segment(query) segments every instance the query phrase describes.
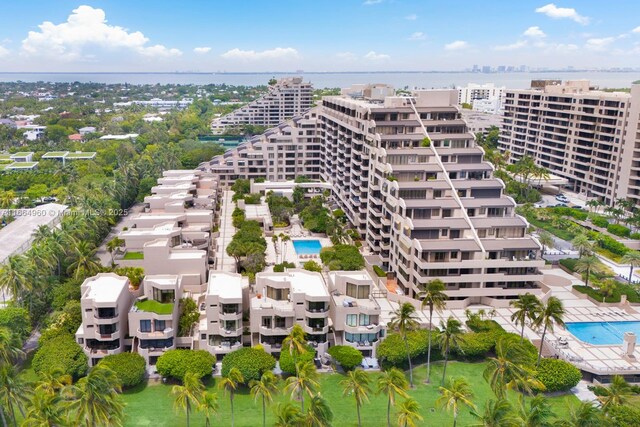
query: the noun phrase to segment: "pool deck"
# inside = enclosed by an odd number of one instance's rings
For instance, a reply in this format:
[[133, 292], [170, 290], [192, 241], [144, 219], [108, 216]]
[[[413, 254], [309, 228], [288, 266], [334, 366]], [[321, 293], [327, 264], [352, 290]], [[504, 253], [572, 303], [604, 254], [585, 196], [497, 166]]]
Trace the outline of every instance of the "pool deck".
[[264, 271], [273, 271], [273, 265], [285, 261], [295, 264], [297, 268], [302, 268], [303, 264], [309, 260], [313, 260], [322, 265], [319, 255], [315, 256], [309, 255], [305, 255], [299, 256], [296, 252], [293, 244], [293, 240], [314, 240], [319, 241], [322, 248], [332, 246], [330, 239], [325, 237], [317, 237], [313, 236], [298, 223], [295, 218], [292, 221], [292, 226], [290, 230], [283, 233], [292, 239], [283, 243], [281, 239], [274, 245], [270, 238], [267, 238], [267, 253], [266, 258], [267, 266]]

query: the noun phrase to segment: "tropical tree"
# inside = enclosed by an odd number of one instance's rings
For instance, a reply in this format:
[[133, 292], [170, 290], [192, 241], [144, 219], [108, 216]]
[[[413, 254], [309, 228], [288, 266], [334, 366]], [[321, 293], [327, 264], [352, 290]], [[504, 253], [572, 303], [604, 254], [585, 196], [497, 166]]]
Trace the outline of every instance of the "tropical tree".
[[521, 342], [524, 338], [524, 330], [527, 320], [533, 321], [541, 307], [541, 304], [537, 296], [529, 293], [519, 295], [517, 300], [512, 301], [510, 304], [515, 310], [511, 317], [511, 321], [515, 323], [516, 326], [521, 325]]
[[588, 207], [597, 213], [599, 207], [603, 206], [603, 203], [600, 201], [596, 199], [594, 199], [587, 201], [586, 204]]
[[400, 305], [398, 309], [392, 312], [392, 317], [389, 323], [389, 328], [400, 333], [404, 341], [409, 367], [409, 379], [410, 387], [413, 388], [413, 374], [412, 365], [408, 342], [407, 333], [408, 331], [416, 329], [418, 326], [418, 322], [415, 317], [415, 307], [410, 303], [407, 302]]
[[540, 394], [535, 396], [527, 402], [525, 402], [524, 396], [520, 395], [518, 398], [518, 405], [516, 413], [519, 426], [524, 427], [552, 427], [556, 422], [552, 419], [555, 415], [547, 399], [542, 395]]
[[23, 427], [33, 427], [54, 426], [65, 425], [65, 415], [60, 394], [51, 394], [42, 389], [36, 389], [34, 393], [29, 400], [24, 420], [22, 424]]
[[305, 418], [306, 424], [310, 427], [330, 427], [333, 419], [334, 415], [326, 399], [324, 399], [320, 393], [318, 393], [311, 398]]
[[125, 243], [126, 242], [122, 239], [118, 237], [115, 237], [109, 241], [106, 245], [106, 248], [110, 255], [111, 259], [111, 266], [115, 265], [114, 254], [116, 254]]
[[297, 361], [299, 356], [307, 351], [305, 335], [303, 328], [299, 324], [295, 324], [292, 329], [290, 333], [283, 341], [282, 345], [282, 349], [289, 352], [292, 357], [296, 371], [296, 376], [297, 374], [298, 365]]
[[301, 403], [301, 412], [304, 412], [304, 394], [307, 394], [312, 397], [319, 386], [318, 382], [318, 374], [313, 362], [308, 361], [306, 362], [299, 362], [297, 369], [297, 375], [287, 378], [286, 382], [285, 389], [291, 393], [292, 398], [297, 398]]
[[524, 387], [526, 392], [531, 392], [531, 385], [534, 376], [531, 368], [532, 360], [522, 343], [515, 343], [508, 341], [501, 337], [496, 343], [495, 350], [495, 357], [489, 357], [487, 365], [483, 373], [484, 378], [489, 384], [498, 399], [506, 399], [506, 389], [520, 388]]
[[291, 240], [290, 236], [286, 235], [281, 235], [281, 241], [283, 246], [282, 257], [282, 262], [285, 262], [286, 260], [287, 246], [288, 248], [287, 242]]
[[187, 372], [184, 377], [183, 381], [183, 385], [177, 385], [173, 386], [171, 392], [174, 397], [174, 407], [176, 411], [185, 411], [186, 415], [186, 421], [187, 427], [190, 425], [190, 414], [193, 409], [198, 407], [204, 391], [204, 387], [198, 376], [192, 372]]
[[495, 400], [491, 399], [486, 402], [482, 414], [474, 410], [470, 413], [478, 422], [470, 426], [472, 427], [519, 427], [518, 420], [513, 411], [513, 408], [508, 400], [504, 399]]
[[7, 328], [5, 327], [0, 327], [0, 363], [13, 364], [23, 357], [24, 353], [21, 349], [20, 339]]
[[445, 359], [444, 363], [443, 374], [441, 382], [441, 386], [443, 386], [446, 378], [446, 372], [450, 351], [455, 348], [459, 348], [460, 344], [462, 341], [463, 331], [461, 322], [451, 316], [445, 321], [441, 321], [440, 326], [441, 331], [438, 338], [442, 353]]
[[4, 292], [9, 294], [22, 306], [22, 296], [26, 291], [30, 289], [33, 277], [32, 272], [32, 267], [28, 259], [22, 255], [10, 255], [0, 269], [0, 289]]
[[440, 313], [446, 308], [446, 301], [448, 297], [444, 292], [445, 286], [443, 282], [439, 279], [435, 279], [430, 281], [425, 285], [424, 290], [420, 295], [422, 299], [422, 309], [428, 306], [429, 312], [428, 348], [427, 361], [427, 372], [426, 383], [430, 383], [431, 364], [432, 333], [433, 325], [433, 314], [434, 310]]
[[249, 385], [251, 394], [256, 402], [260, 398], [262, 402], [263, 422], [263, 427], [266, 427], [266, 405], [273, 402], [273, 395], [278, 391], [277, 384], [277, 378], [272, 371], [265, 371], [258, 382], [257, 380], [252, 380]]
[[593, 243], [591, 242], [586, 234], [580, 234], [574, 238], [571, 243], [572, 243], [573, 248], [579, 252], [579, 257], [581, 258], [585, 255], [590, 253], [593, 249]]
[[5, 426], [9, 425], [5, 419], [4, 409], [8, 409], [10, 417], [15, 427], [17, 426], [16, 407], [24, 417], [24, 405], [28, 401], [31, 391], [29, 386], [20, 375], [16, 366], [6, 363], [0, 363], [0, 406], [1, 416]]
[[276, 265], [278, 262], [278, 242], [279, 236], [274, 234], [271, 239], [274, 246], [274, 249], [276, 257]]
[[216, 393], [206, 392], [205, 390], [202, 394], [197, 406], [198, 411], [204, 413], [205, 417], [205, 427], [211, 427], [211, 417], [218, 413], [219, 407]]
[[98, 272], [101, 268], [96, 256], [96, 249], [92, 247], [90, 243], [86, 241], [79, 241], [75, 247], [69, 258], [68, 273], [73, 275], [74, 278], [78, 279], [84, 276], [89, 276]]
[[607, 414], [611, 408], [623, 405], [626, 403], [633, 394], [631, 387], [624, 379], [622, 376], [614, 375], [610, 384], [605, 390], [603, 395], [598, 397], [603, 411]]
[[437, 399], [436, 404], [438, 406], [452, 412], [454, 420], [453, 423], [453, 427], [455, 427], [457, 423], [457, 419], [461, 406], [465, 406], [474, 411], [476, 408], [472, 400], [474, 396], [470, 386], [466, 379], [461, 377], [449, 382], [446, 387], [440, 386], [439, 389], [441, 396]]
[[120, 381], [115, 373], [110, 368], [98, 365], [91, 370], [87, 376], [79, 380], [71, 389], [71, 398], [68, 405], [74, 416], [75, 424], [87, 427], [102, 426], [121, 426], [124, 415], [124, 405], [118, 393], [121, 391]]
[[377, 381], [377, 394], [384, 394], [387, 398], [388, 403], [387, 406], [387, 427], [391, 426], [390, 416], [391, 410], [391, 406], [395, 405], [396, 395], [398, 395], [404, 398], [408, 398], [408, 395], [406, 391], [408, 388], [408, 383], [404, 373], [395, 367], [382, 372]]
[[12, 190], [8, 190], [6, 191], [2, 191], [0, 194], [0, 205], [3, 209], [7, 209], [11, 207], [14, 203], [17, 196], [15, 192]]
[[424, 419], [420, 414], [420, 407], [418, 403], [415, 399], [411, 398], [407, 398], [402, 402], [398, 406], [398, 411], [397, 416], [398, 426], [403, 427], [416, 427], [418, 421], [422, 421]]
[[235, 368], [231, 368], [227, 376], [221, 379], [218, 385], [219, 389], [220, 389], [229, 394], [230, 399], [231, 419], [231, 426], [234, 427], [234, 399], [235, 393], [238, 388], [240, 384], [244, 382], [243, 376], [239, 369]]
[[553, 332], [555, 324], [562, 327], [564, 326], [564, 322], [563, 318], [565, 313], [562, 301], [556, 297], [552, 296], [551, 295], [545, 303], [543, 302], [540, 310], [536, 318], [533, 323], [533, 326], [537, 328], [543, 327], [543, 331], [541, 339], [538, 357], [536, 366], [539, 364], [542, 353], [542, 348], [544, 344], [544, 340], [547, 330]]
[[631, 284], [632, 282], [633, 272], [634, 268], [640, 267], [640, 251], [633, 250], [628, 252], [622, 257], [621, 262], [623, 264], [629, 264], [630, 268], [629, 273], [628, 283]]
[[581, 402], [576, 405], [568, 405], [569, 413], [567, 419], [563, 420], [558, 423], [563, 427], [599, 427], [607, 424], [602, 411], [592, 402]]
[[303, 416], [298, 407], [289, 402], [284, 403], [280, 403], [276, 406], [275, 410], [276, 420], [274, 426], [277, 427], [300, 427], [305, 420]]
[[40, 380], [36, 384], [36, 390], [42, 390], [52, 395], [59, 393], [64, 389], [72, 384], [72, 376], [65, 373], [63, 369], [58, 367], [54, 367], [49, 370], [40, 374]]
[[580, 258], [576, 263], [575, 270], [579, 273], [584, 273], [585, 281], [585, 285], [589, 287], [589, 281], [591, 273], [595, 273], [602, 270], [601, 264], [599, 260], [596, 256], [592, 255], [588, 255]]
[[548, 248], [553, 248], [555, 244], [555, 241], [552, 234], [547, 231], [541, 231], [538, 237], [538, 240], [542, 246], [542, 255], [546, 254], [545, 253]]
[[342, 380], [341, 384], [343, 387], [343, 395], [348, 396], [352, 395], [354, 397], [356, 404], [358, 420], [358, 426], [361, 427], [361, 416], [360, 409], [365, 403], [369, 401], [369, 395], [371, 392], [369, 375], [363, 369], [355, 369], [347, 373], [346, 379]]

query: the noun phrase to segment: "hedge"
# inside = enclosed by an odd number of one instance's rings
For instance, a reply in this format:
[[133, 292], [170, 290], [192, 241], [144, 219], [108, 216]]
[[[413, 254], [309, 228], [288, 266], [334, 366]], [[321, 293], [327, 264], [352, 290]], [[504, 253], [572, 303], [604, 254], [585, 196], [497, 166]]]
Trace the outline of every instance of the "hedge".
[[467, 326], [471, 331], [476, 332], [485, 332], [495, 330], [505, 331], [504, 330], [501, 325], [494, 320], [490, 319], [482, 319], [478, 316], [474, 316], [465, 322]]
[[201, 378], [212, 373], [212, 368], [215, 362], [215, 357], [205, 350], [174, 349], [166, 352], [158, 358], [156, 366], [157, 371], [164, 377], [172, 377], [181, 381], [187, 372], [192, 372]]
[[[622, 294], [627, 295], [627, 300], [631, 303], [640, 303], [640, 296], [634, 287], [621, 283], [615, 283], [616, 285], [611, 296], [607, 296], [604, 300], [604, 302], [611, 303], [620, 302]], [[575, 285], [572, 288], [581, 293], [586, 294], [595, 300], [599, 302], [603, 301], [603, 295], [596, 289], [589, 287], [591, 286]]]
[[495, 330], [484, 332], [472, 332], [464, 334], [460, 343], [459, 347], [454, 349], [454, 353], [460, 358], [469, 359], [478, 359], [483, 358], [490, 352], [494, 350], [496, 341], [504, 332], [500, 329], [493, 329]]
[[127, 388], [133, 387], [139, 384], [144, 380], [146, 369], [146, 363], [144, 358], [137, 353], [126, 352], [114, 355], [109, 355], [102, 359], [99, 363], [108, 367], [111, 368], [120, 380], [122, 387]]
[[[295, 374], [296, 370], [293, 358], [288, 349], [283, 346], [280, 353], [279, 362], [279, 366], [282, 371], [289, 374]], [[305, 352], [297, 356], [297, 363], [313, 361], [316, 352], [314, 348], [307, 344]]]
[[549, 392], [566, 391], [577, 385], [582, 378], [580, 370], [571, 364], [563, 360], [557, 359], [550, 359], [546, 358], [541, 360], [536, 372], [536, 377], [545, 387], [545, 391]]
[[609, 223], [606, 217], [601, 216], [597, 215], [591, 215], [590, 220], [591, 218], [591, 223], [596, 226], [603, 228], [607, 228], [609, 224]]
[[280, 273], [285, 271], [285, 268], [294, 268], [297, 266], [293, 263], [289, 262], [285, 261], [285, 262], [279, 264], [275, 264], [273, 270], [275, 272], [280, 272]]
[[386, 277], [387, 275], [387, 274], [383, 269], [376, 265], [375, 266], [374, 264], [373, 269], [375, 273], [378, 277]]
[[531, 343], [528, 339], [522, 339], [519, 334], [506, 332], [499, 337], [503, 341], [504, 347], [507, 348], [517, 343], [523, 345], [524, 350], [529, 357], [531, 364], [533, 364], [536, 362], [538, 353], [538, 348]]
[[342, 345], [338, 345], [330, 348], [328, 352], [333, 358], [339, 364], [347, 371], [354, 369], [362, 363], [363, 357], [362, 353], [354, 347]]
[[623, 256], [630, 250], [628, 247], [609, 236], [600, 233], [596, 233], [596, 237], [598, 244], [600, 247], [609, 251], [616, 255]]
[[329, 266], [330, 270], [338, 270], [353, 271], [362, 269], [364, 266], [364, 259], [357, 247], [343, 244], [339, 244], [332, 247], [323, 248], [320, 253], [320, 257], [323, 263]]
[[87, 357], [80, 346], [76, 342], [74, 336], [69, 334], [63, 334], [50, 339], [42, 344], [35, 354], [32, 362], [32, 366], [37, 374], [41, 374], [49, 371], [53, 368], [59, 368], [66, 374], [71, 375], [74, 379], [78, 379], [86, 374], [88, 367], [88, 362]]
[[640, 427], [640, 409], [629, 405], [620, 405], [616, 406], [613, 406], [609, 409], [606, 416], [612, 420], [612, 425], [616, 427]]
[[574, 258], [566, 258], [559, 260], [559, 264], [560, 264], [572, 272], [576, 272], [576, 265], [579, 260], [580, 259]]
[[[405, 344], [401, 334], [397, 333], [390, 333], [379, 345], [377, 352], [378, 359], [387, 366], [404, 366], [407, 362], [407, 354]], [[409, 331], [407, 334], [407, 340], [409, 348], [409, 353], [413, 359], [427, 354], [428, 338], [428, 329], [419, 329], [421, 330]], [[432, 337], [432, 356], [439, 354], [438, 347], [436, 343], [436, 338], [439, 332], [434, 329]]]
[[616, 235], [620, 237], [629, 237], [631, 230], [628, 228], [620, 224], [609, 224], [606, 228], [609, 233]]
[[550, 209], [553, 213], [564, 216], [569, 216], [581, 221], [587, 220], [588, 213], [583, 210], [567, 207], [554, 207]]
[[274, 370], [276, 363], [276, 359], [262, 349], [258, 348], [245, 347], [227, 354], [222, 358], [222, 367], [221, 372], [223, 377], [227, 377], [231, 368], [237, 368], [242, 374], [245, 383], [247, 384], [252, 380], [259, 380], [264, 372]]

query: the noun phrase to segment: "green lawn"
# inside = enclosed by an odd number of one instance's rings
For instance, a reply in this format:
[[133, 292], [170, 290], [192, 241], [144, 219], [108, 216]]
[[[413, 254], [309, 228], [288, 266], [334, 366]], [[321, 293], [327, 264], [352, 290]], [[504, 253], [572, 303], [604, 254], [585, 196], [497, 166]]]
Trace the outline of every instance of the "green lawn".
[[[157, 384], [144, 386], [125, 392], [123, 397], [126, 403], [126, 426], [183, 426], [187, 423], [184, 412], [178, 413], [174, 411], [170, 385]], [[432, 385], [427, 386], [422, 383], [426, 374], [424, 366], [419, 367], [414, 374], [417, 388], [409, 393], [420, 403], [425, 422], [419, 425], [444, 427], [452, 424], [453, 419], [450, 414], [435, 408], [434, 404], [439, 395], [438, 390], [439, 380], [442, 374], [442, 363], [436, 363], [432, 372]], [[337, 374], [321, 375], [321, 393], [329, 402], [334, 414], [334, 427], [357, 426], [357, 416], [353, 399], [342, 395], [341, 381], [344, 376]], [[475, 401], [480, 405], [494, 395], [481, 375], [486, 363], [472, 363], [450, 362], [448, 369], [448, 378], [462, 376], [468, 379], [476, 396]], [[261, 405], [254, 403], [247, 390], [242, 390], [234, 401], [236, 426], [254, 427], [261, 425]], [[380, 426], [385, 424], [386, 414], [386, 399], [382, 396], [372, 395], [370, 401], [362, 409], [363, 426]], [[230, 411], [229, 398], [215, 389], [215, 384], [209, 384], [208, 388], [216, 391], [219, 397], [220, 409], [219, 413], [213, 421], [213, 425], [230, 425]], [[575, 396], [568, 395], [550, 397], [555, 412], [561, 416], [567, 413], [566, 402], [579, 402]], [[464, 409], [459, 416], [459, 425], [463, 426], [472, 423], [472, 418], [468, 410]], [[191, 418], [193, 427], [205, 424], [203, 417], [196, 413]], [[273, 406], [267, 410], [267, 425], [274, 425]], [[289, 396], [279, 395], [275, 402], [287, 400]], [[372, 374], [372, 379], [376, 378], [378, 374]]]
[[161, 303], [157, 301], [153, 300], [147, 300], [135, 303], [135, 306], [142, 311], [151, 312], [158, 314], [171, 314], [173, 311], [174, 303]]
[[144, 259], [144, 254], [141, 252], [133, 252], [127, 251], [123, 257], [124, 260], [140, 260]]

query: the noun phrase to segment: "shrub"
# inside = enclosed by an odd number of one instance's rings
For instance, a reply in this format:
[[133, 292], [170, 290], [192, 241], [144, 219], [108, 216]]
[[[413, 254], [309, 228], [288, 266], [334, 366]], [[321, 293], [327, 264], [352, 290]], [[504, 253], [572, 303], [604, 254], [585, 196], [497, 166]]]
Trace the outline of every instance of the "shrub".
[[608, 390], [605, 386], [597, 385], [593, 384], [595, 385], [589, 385], [588, 388], [591, 391], [597, 396], [604, 396], [607, 394]]
[[608, 411], [607, 415], [612, 421], [612, 425], [615, 425], [617, 427], [636, 427], [640, 426], [640, 409], [629, 405], [620, 405], [616, 406], [612, 406]]
[[328, 353], [332, 356], [335, 361], [341, 365], [344, 369], [348, 371], [353, 369], [358, 366], [362, 363], [363, 357], [362, 353], [354, 347], [342, 345], [337, 345], [329, 348]]
[[536, 362], [538, 353], [538, 349], [527, 339], [522, 339], [519, 334], [504, 332], [499, 338], [504, 341], [505, 348], [509, 348], [511, 346], [515, 344], [519, 344], [523, 345], [526, 353], [529, 357], [530, 361], [532, 364]]
[[599, 246], [617, 255], [623, 256], [630, 250], [625, 245], [612, 238], [609, 236], [602, 234], [598, 234], [597, 239]]
[[121, 267], [115, 269], [115, 273], [121, 276], [126, 276], [129, 280], [133, 288], [138, 289], [145, 275], [144, 273], [144, 269], [140, 267]]
[[505, 330], [494, 320], [490, 319], [481, 319], [478, 315], [477, 317], [473, 317], [466, 321], [466, 324], [472, 332], [484, 332], [496, 330], [503, 331]]
[[[403, 367], [407, 362], [407, 354], [405, 344], [400, 333], [390, 333], [379, 345], [377, 353], [378, 357], [385, 366]], [[424, 329], [412, 331], [407, 332], [407, 340], [410, 354], [412, 359], [425, 355], [427, 352], [428, 330]], [[438, 332], [434, 329], [432, 337], [432, 357], [439, 352], [437, 350], [436, 339]]]
[[245, 211], [239, 208], [235, 208], [233, 212], [232, 213], [232, 224], [235, 228], [239, 228], [245, 220]]
[[580, 209], [571, 208], [567, 207], [554, 207], [549, 209], [554, 213], [563, 216], [569, 216], [582, 221], [586, 220], [589, 215], [588, 213]]
[[245, 205], [246, 204], [250, 204], [254, 205], [256, 204], [260, 204], [261, 195], [257, 193], [252, 193], [244, 196]]
[[640, 233], [636, 232], [635, 233], [631, 233], [629, 237], [632, 239], [636, 240], [640, 240]]
[[53, 295], [53, 300], [51, 306], [52, 310], [62, 310], [67, 303], [72, 300], [80, 300], [81, 296], [80, 286], [82, 282], [74, 279], [70, 279], [54, 287], [52, 291]]
[[274, 265], [273, 271], [276, 272], [284, 272], [285, 268], [295, 268], [295, 264], [294, 263], [286, 262], [285, 260], [285, 262], [278, 264]]
[[[279, 366], [282, 371], [289, 374], [295, 374], [296, 370], [293, 358], [288, 349], [283, 347], [280, 354], [279, 361]], [[303, 362], [313, 361], [316, 352], [314, 348], [309, 345], [306, 346], [306, 351], [298, 356], [296, 360], [298, 364], [299, 363]]]
[[375, 273], [378, 277], [386, 277], [387, 275], [387, 274], [383, 269], [376, 265], [375, 266], [374, 264], [373, 269]]
[[0, 310], [0, 327], [5, 327], [22, 340], [26, 339], [31, 334], [31, 319], [27, 310], [23, 308], [9, 306]]
[[591, 215], [591, 222], [596, 226], [603, 228], [607, 228], [609, 224], [608, 220], [605, 217], [597, 215]]
[[322, 267], [320, 264], [313, 260], [308, 260], [310, 261], [306, 261], [303, 265], [303, 268], [308, 271], [316, 272], [320, 272], [322, 271]]
[[205, 350], [197, 350], [175, 349], [166, 352], [158, 358], [156, 366], [157, 371], [164, 377], [172, 377], [176, 379], [182, 380], [187, 372], [192, 372], [201, 378], [212, 373], [212, 368], [215, 362], [215, 357]]
[[328, 265], [331, 270], [344, 270], [348, 271], [359, 270], [364, 267], [364, 259], [363, 257], [355, 246], [341, 244], [331, 247], [323, 248], [320, 253], [320, 258], [325, 265]]
[[242, 374], [246, 385], [252, 380], [259, 380], [263, 373], [267, 371], [271, 371], [276, 366], [276, 361], [273, 356], [267, 353], [262, 349], [247, 347], [232, 352], [225, 355], [222, 360], [222, 368], [221, 372], [223, 377], [228, 376], [229, 371], [233, 368], [237, 368]]
[[193, 299], [189, 298], [180, 298], [180, 310], [179, 325], [178, 336], [186, 336], [190, 335], [191, 329], [193, 325], [200, 319], [200, 314], [196, 303]]
[[431, 143], [431, 141], [429, 137], [425, 137], [421, 142], [421, 147], [430, 147]]
[[[609, 296], [606, 296], [604, 302], [611, 303], [621, 302], [620, 301], [623, 294], [627, 296], [627, 300], [631, 303], [636, 303], [640, 302], [640, 296], [634, 287], [621, 283], [614, 282], [615, 286]], [[574, 285], [573, 288], [578, 292], [586, 294], [595, 300], [599, 302], [603, 300], [603, 294], [597, 289], [591, 288], [590, 286]]]
[[631, 231], [630, 229], [620, 224], [609, 224], [606, 228], [609, 233], [622, 237], [627, 237], [630, 235]]
[[59, 368], [66, 374], [71, 375], [75, 380], [86, 374], [88, 367], [87, 357], [80, 346], [76, 342], [74, 336], [69, 334], [62, 334], [48, 340], [41, 345], [33, 358], [32, 365], [36, 373], [41, 374], [55, 368]]
[[146, 363], [144, 358], [136, 353], [127, 352], [114, 355], [109, 355], [102, 359], [99, 363], [107, 366], [113, 370], [120, 380], [121, 383], [124, 388], [134, 387], [142, 382], [144, 378], [146, 369]]
[[486, 332], [472, 332], [464, 334], [459, 347], [455, 349], [455, 354], [459, 357], [467, 359], [478, 359], [485, 356], [494, 349], [497, 338], [502, 335], [502, 331], [496, 328], [495, 330]]
[[566, 391], [577, 385], [582, 378], [580, 370], [571, 364], [563, 360], [557, 359], [548, 359], [546, 358], [541, 360], [539, 365], [537, 368], [536, 378], [544, 385], [547, 392]]
[[567, 258], [559, 260], [559, 263], [566, 268], [572, 272], [576, 272], [576, 265], [579, 260], [576, 258]]

